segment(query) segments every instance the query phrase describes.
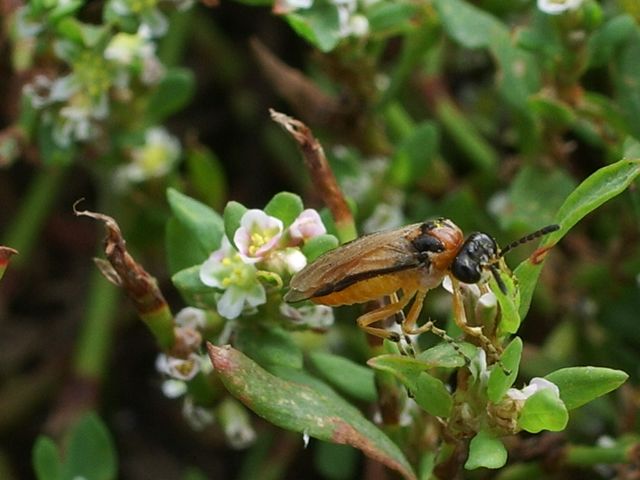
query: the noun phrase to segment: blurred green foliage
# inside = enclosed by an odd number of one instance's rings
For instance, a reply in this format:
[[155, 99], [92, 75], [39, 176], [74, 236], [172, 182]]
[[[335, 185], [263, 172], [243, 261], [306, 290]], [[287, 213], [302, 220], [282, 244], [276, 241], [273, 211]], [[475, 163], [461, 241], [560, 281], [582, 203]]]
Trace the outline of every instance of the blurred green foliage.
[[[16, 271], [43, 261], [40, 239], [60, 200], [70, 203], [88, 193], [93, 203], [118, 220], [132, 250], [158, 269], [163, 290], [171, 279], [182, 297], [174, 301], [205, 310], [195, 328], [203, 340], [234, 345], [230, 354], [243, 369], [213, 373], [203, 366], [193, 378], [162, 386], [177, 388], [190, 425], [215, 431], [235, 448], [248, 448], [242, 469], [278, 478], [302, 478], [295, 466], [299, 448], [278, 429], [278, 446], [288, 453], [279, 459], [265, 453], [272, 434], [228, 393], [272, 423], [314, 438], [352, 445], [408, 478], [450, 478], [463, 467], [470, 478], [541, 478], [542, 466], [556, 460], [548, 478], [604, 478], [596, 459], [621, 478], [633, 466], [632, 447], [638, 445], [637, 391], [640, 338], [637, 329], [640, 201], [636, 185], [640, 155], [640, 8], [632, 0], [479, 0], [240, 0], [212, 6], [181, 0], [109, 0], [102, 2], [39, 0], [7, 6], [5, 64], [10, 66], [0, 142], [0, 188], [4, 193], [2, 245], [17, 248]], [[505, 273], [506, 296], [491, 282], [501, 313], [494, 339], [504, 350], [499, 362], [481, 363], [479, 346], [460, 341], [456, 349], [432, 335], [421, 335], [416, 356], [399, 356], [395, 345], [367, 343], [355, 325], [360, 307], [337, 308], [330, 328], [330, 312], [310, 306], [288, 309], [281, 299], [301, 254], [308, 263], [337, 245], [335, 225], [316, 188], [320, 179], [308, 174], [289, 138], [266, 120], [273, 105], [302, 119], [321, 143], [362, 234], [439, 217], [451, 218], [465, 233], [487, 231], [502, 245], [551, 222], [562, 228], [546, 237], [536, 252], [545, 263], [530, 261], [531, 247], [520, 247], [506, 260], [514, 267], [514, 279]], [[233, 278], [251, 277], [228, 303], [243, 307], [235, 319], [219, 307], [226, 288], [204, 284], [201, 266], [216, 251], [221, 259], [248, 254], [234, 239], [247, 213], [257, 206], [283, 224], [278, 262], [255, 258]], [[71, 448], [61, 458], [50, 438], [34, 443], [34, 466], [40, 478], [67, 478], [88, 472], [76, 469], [74, 454], [104, 466], [97, 478], [116, 478], [113, 447], [93, 420], [68, 428]], [[107, 380], [108, 352], [115, 351], [116, 297], [108, 295], [87, 311], [76, 351], [107, 352], [90, 367], [96, 386]], [[311, 448], [318, 465], [313, 478], [360, 478], [354, 450], [318, 443]], [[564, 440], [545, 451], [527, 452], [524, 436], [503, 444], [496, 425], [509, 419], [528, 432], [566, 430]], [[462, 336], [452, 320], [450, 295], [440, 288], [429, 292], [421, 322], [432, 319], [454, 339]], [[309, 205], [318, 208], [328, 232], [293, 241], [291, 228]], [[526, 385], [533, 376], [553, 382], [559, 391], [541, 387], [516, 406], [502, 403], [510, 389]], [[460, 443], [441, 438], [437, 416], [456, 425]], [[109, 327], [92, 328], [92, 311], [109, 312]], [[460, 417], [461, 405], [490, 410], [490, 415]], [[269, 243], [270, 230], [250, 231], [251, 241]], [[618, 387], [627, 377], [631, 379], [619, 392], [567, 413]], [[206, 465], [198, 465], [185, 478], [207, 477]], [[329, 418], [355, 429], [348, 434], [327, 422]], [[18, 397], [16, 411], [34, 404]], [[0, 288], [9, 284], [14, 269], [8, 269]], [[208, 365], [202, 343], [198, 359]], [[29, 181], [17, 178], [29, 167]], [[19, 323], [9, 307], [7, 319]], [[76, 363], [74, 373], [89, 371]]]

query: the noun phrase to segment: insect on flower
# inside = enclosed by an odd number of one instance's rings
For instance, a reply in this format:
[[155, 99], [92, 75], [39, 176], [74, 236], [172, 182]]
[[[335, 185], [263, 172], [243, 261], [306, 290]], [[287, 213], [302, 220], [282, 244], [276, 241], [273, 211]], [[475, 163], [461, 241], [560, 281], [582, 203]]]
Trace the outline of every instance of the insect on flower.
[[[464, 318], [459, 282], [473, 284], [487, 280], [487, 273], [493, 275], [500, 289], [506, 294], [506, 288], [499, 274], [503, 255], [518, 245], [540, 237], [559, 229], [559, 225], [549, 225], [524, 237], [501, 250], [494, 239], [486, 233], [474, 232], [465, 239], [462, 230], [449, 219], [440, 219], [413, 224], [394, 230], [378, 232], [364, 236], [324, 254], [295, 275], [291, 280], [290, 289], [284, 298], [288, 303], [309, 300], [315, 303], [332, 306], [356, 304], [379, 299], [386, 296], [391, 298], [391, 302], [361, 316], [357, 320], [359, 326], [367, 333], [394, 341], [400, 341], [400, 334], [370, 325], [401, 312], [413, 300], [411, 308], [401, 323], [403, 334], [414, 335], [433, 329], [432, 321], [418, 327], [417, 321], [427, 292], [440, 284], [448, 274], [451, 278], [454, 296], [454, 315], [455, 319]], [[478, 327], [466, 326], [466, 322], [460, 321], [459, 325], [466, 333], [485, 338]]]

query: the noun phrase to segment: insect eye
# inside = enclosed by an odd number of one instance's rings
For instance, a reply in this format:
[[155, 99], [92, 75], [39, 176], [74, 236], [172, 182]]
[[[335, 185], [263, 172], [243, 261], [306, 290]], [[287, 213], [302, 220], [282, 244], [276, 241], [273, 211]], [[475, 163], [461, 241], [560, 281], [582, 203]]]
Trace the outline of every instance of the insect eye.
[[441, 241], [434, 237], [430, 235], [422, 235], [418, 237], [413, 241], [414, 247], [420, 252], [430, 252], [437, 253], [441, 252], [445, 250], [445, 248]]
[[459, 254], [455, 259], [451, 267], [451, 272], [455, 278], [464, 283], [471, 284], [479, 282], [481, 280], [482, 274], [480, 264], [466, 254]]

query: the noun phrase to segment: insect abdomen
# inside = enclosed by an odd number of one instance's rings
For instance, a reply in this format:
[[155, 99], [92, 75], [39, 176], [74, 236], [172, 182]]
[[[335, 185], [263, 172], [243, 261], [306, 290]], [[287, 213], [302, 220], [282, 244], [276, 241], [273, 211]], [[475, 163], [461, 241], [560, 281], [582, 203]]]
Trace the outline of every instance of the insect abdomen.
[[417, 288], [419, 281], [419, 276], [413, 271], [408, 272], [401, 272], [391, 275], [381, 275], [358, 282], [342, 290], [318, 297], [312, 297], [311, 300], [315, 303], [331, 306], [335, 306], [355, 304], [375, 300], [387, 295], [390, 295], [402, 288], [406, 291], [411, 291]]

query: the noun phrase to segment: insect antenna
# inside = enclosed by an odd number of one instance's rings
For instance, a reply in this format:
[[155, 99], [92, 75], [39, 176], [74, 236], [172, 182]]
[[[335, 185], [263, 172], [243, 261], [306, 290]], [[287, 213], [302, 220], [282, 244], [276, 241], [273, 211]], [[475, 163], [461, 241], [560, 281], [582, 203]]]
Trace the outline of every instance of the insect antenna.
[[494, 278], [502, 293], [505, 295], [508, 293], [507, 290], [506, 286], [504, 282], [500, 276], [499, 268], [494, 264], [489, 264], [488, 266]]
[[[511, 250], [523, 244], [536, 239], [543, 236], [560, 229], [560, 226], [556, 224], [552, 224], [544, 227], [521, 238], [509, 244], [500, 251], [498, 258], [502, 257]], [[495, 271], [494, 273], [492, 268], [492, 273], [496, 276]]]

